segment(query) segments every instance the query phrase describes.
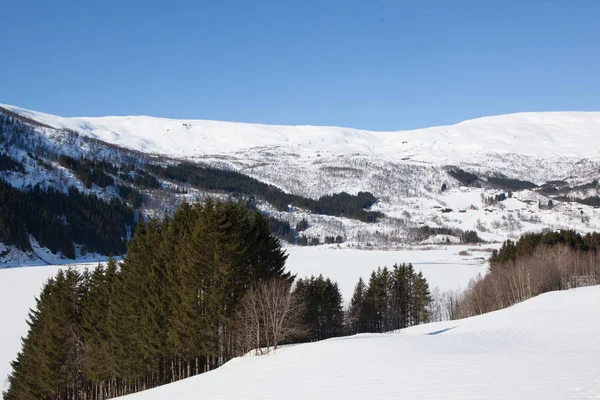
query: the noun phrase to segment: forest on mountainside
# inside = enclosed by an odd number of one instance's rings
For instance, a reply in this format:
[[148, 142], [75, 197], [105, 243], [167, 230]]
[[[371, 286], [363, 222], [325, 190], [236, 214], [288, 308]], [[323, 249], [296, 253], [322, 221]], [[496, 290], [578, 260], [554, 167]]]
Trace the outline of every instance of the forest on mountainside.
[[244, 194], [262, 198], [281, 211], [286, 211], [290, 205], [304, 209], [315, 213], [356, 219], [366, 222], [374, 222], [383, 215], [379, 212], [367, 211], [377, 200], [370, 192], [360, 192], [356, 195], [351, 195], [345, 192], [324, 196], [317, 200], [307, 198], [287, 193], [276, 187], [259, 181], [239, 172], [214, 168], [191, 163], [180, 163], [163, 166], [155, 164], [150, 164], [146, 167], [150, 172], [163, 179], [189, 184], [198, 188], [211, 191], [222, 191], [236, 195]]
[[30, 189], [18, 190], [0, 178], [0, 241], [8, 245], [14, 245], [23, 251], [31, 250], [30, 234], [43, 246], [55, 253], [59, 251], [66, 257], [72, 259], [76, 257], [74, 244], [82, 245], [84, 251], [110, 255], [122, 255], [125, 251], [125, 244], [128, 237], [128, 231], [134, 225], [134, 211], [118, 199], [114, 198], [107, 202], [93, 195], [87, 195], [72, 187], [66, 193], [37, 185]]
[[[288, 205], [304, 207], [310, 212], [341, 216], [373, 222], [382, 214], [365, 210], [377, 201], [372, 194], [363, 192], [353, 195], [342, 193], [325, 196], [318, 201], [288, 194], [279, 189], [237, 172], [217, 169], [189, 163], [159, 165], [157, 159], [143, 154], [135, 154], [122, 149], [111, 153], [109, 144], [96, 142], [91, 138], [86, 138], [73, 131], [61, 130], [61, 139], [67, 146], [57, 146], [47, 139], [41, 129], [53, 129], [2, 108], [0, 115], [0, 143], [8, 149], [0, 153], [0, 172], [4, 172], [0, 188], [6, 201], [0, 211], [0, 241], [26, 251], [31, 250], [30, 235], [42, 246], [69, 259], [91, 252], [107, 255], [122, 255], [125, 251], [125, 242], [130, 238], [136, 221], [144, 215], [142, 211], [151, 204], [162, 207], [161, 212], [172, 212], [183, 197], [176, 195], [187, 192], [185, 186], [190, 185], [202, 191], [221, 193], [240, 199], [263, 199], [281, 209], [287, 210]], [[319, 244], [323, 238], [304, 237], [293, 230], [288, 223], [271, 217], [272, 230], [280, 238], [294, 244]], [[33, 183], [27, 184], [32, 169], [39, 168], [41, 177], [48, 173], [47, 180], [31, 179]], [[83, 147], [91, 151], [79, 154], [69, 146]], [[86, 189], [81, 188], [74, 179], [79, 180]], [[82, 254], [76, 251], [77, 244], [81, 246]], [[172, 187], [171, 183], [180, 183], [179, 187]], [[13, 185], [16, 180], [25, 184]], [[102, 193], [99, 197], [89, 192]]]

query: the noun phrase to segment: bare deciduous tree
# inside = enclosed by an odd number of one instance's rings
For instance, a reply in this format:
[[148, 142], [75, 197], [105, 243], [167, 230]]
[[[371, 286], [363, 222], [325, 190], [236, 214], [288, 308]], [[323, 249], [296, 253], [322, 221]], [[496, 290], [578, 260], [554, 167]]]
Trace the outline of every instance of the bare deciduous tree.
[[283, 342], [304, 336], [307, 331], [301, 321], [305, 305], [301, 299], [292, 293], [290, 283], [281, 279], [273, 279], [259, 284], [248, 290], [242, 301], [238, 315], [239, 344], [243, 352], [254, 349], [258, 354], [268, 353], [272, 346], [274, 351]]

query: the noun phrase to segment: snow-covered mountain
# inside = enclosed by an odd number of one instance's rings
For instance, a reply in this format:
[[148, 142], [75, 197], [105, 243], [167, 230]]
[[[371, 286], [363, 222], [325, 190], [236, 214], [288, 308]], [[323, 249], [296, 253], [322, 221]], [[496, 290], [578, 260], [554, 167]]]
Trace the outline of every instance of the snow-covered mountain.
[[[313, 199], [342, 192], [354, 195], [361, 191], [372, 193], [378, 201], [370, 209], [384, 214], [375, 224], [340, 216], [324, 215], [296, 207], [282, 211], [263, 199], [258, 199], [258, 208], [276, 219], [290, 223], [292, 228], [302, 219], [309, 221], [309, 228], [301, 234], [324, 241], [326, 236], [342, 236], [346, 246], [390, 246], [418, 242], [459, 241], [461, 232], [474, 231], [484, 240], [503, 240], [532, 230], [572, 228], [586, 233], [600, 228], [598, 181], [600, 175], [600, 147], [596, 144], [600, 129], [600, 112], [568, 112], [524, 113], [474, 119], [453, 125], [407, 131], [377, 132], [335, 127], [298, 126], [278, 126], [199, 120], [175, 120], [142, 116], [65, 118], [2, 104], [0, 114], [9, 114], [31, 128], [37, 137], [28, 141], [6, 141], [6, 150], [23, 164], [22, 171], [0, 171], [2, 177], [16, 187], [23, 188], [37, 183], [66, 190], [69, 185], [107, 199], [120, 195], [111, 187], [85, 186], [73, 172], [56, 161], [60, 155], [104, 161], [116, 165], [133, 165], [143, 171], [149, 163], [171, 164], [186, 161], [241, 173], [295, 195]], [[186, 198], [191, 200], [212, 196], [222, 197], [231, 195], [160, 177], [160, 189], [139, 189], [146, 198], [140, 212], [149, 215], [161, 213]], [[116, 184], [132, 185], [119, 179], [121, 170], [114, 175]]]
[[406, 131], [378, 132], [336, 127], [308, 126], [283, 126], [201, 120], [178, 120], [141, 116], [65, 118], [8, 105], [0, 105], [2, 107], [57, 129], [70, 129], [85, 135], [124, 147], [140, 151], [177, 157], [193, 157], [211, 155], [229, 155], [249, 150], [266, 148], [288, 150], [300, 156], [313, 156], [317, 153], [344, 155], [362, 154], [379, 157], [392, 161], [407, 159], [441, 165], [450, 165], [481, 160], [484, 154], [515, 154], [538, 158], [548, 158], [567, 157], [600, 160], [600, 149], [597, 145], [597, 138], [600, 131], [600, 112], [564, 112], [522, 113], [480, 118], [452, 125]]

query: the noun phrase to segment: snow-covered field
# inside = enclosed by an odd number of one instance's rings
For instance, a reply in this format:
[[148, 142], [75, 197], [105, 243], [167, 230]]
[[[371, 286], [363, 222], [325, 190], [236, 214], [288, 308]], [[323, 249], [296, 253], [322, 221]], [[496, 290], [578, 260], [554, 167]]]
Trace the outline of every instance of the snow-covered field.
[[[464, 287], [472, 277], [485, 272], [486, 267], [478, 257], [487, 257], [489, 253], [472, 253], [472, 256], [459, 256], [458, 252], [467, 248], [463, 246], [449, 246], [426, 250], [384, 251], [349, 250], [320, 247], [288, 248], [289, 256], [286, 267], [301, 278], [306, 276], [322, 274], [339, 283], [345, 301], [348, 302], [358, 278], [362, 277], [367, 280], [371, 272], [378, 267], [391, 266], [395, 263], [412, 262], [417, 270], [422, 270], [425, 276], [431, 283], [432, 288], [438, 286], [443, 289], [456, 289], [460, 286]], [[6, 386], [5, 378], [11, 371], [9, 363], [14, 359], [20, 348], [20, 338], [27, 334], [26, 316], [29, 309], [35, 306], [35, 298], [48, 278], [56, 274], [59, 269], [70, 266], [53, 266], [0, 269], [0, 318], [2, 325], [0, 332], [0, 389]], [[70, 265], [76, 268], [94, 267], [96, 263]]]
[[365, 334], [289, 347], [269, 356], [234, 359], [217, 370], [166, 386], [124, 397], [131, 400], [254, 399], [413, 399], [417, 400], [438, 399], [528, 399], [600, 399], [600, 307], [600, 287], [589, 287], [560, 292], [547, 293], [507, 309], [467, 319], [419, 326], [391, 334]]
[[[487, 271], [487, 266], [482, 258], [487, 259], [491, 253], [479, 251], [467, 251], [472, 248], [479, 250], [499, 247], [498, 243], [490, 246], [433, 246], [419, 249], [394, 251], [343, 249], [323, 247], [294, 247], [287, 249], [289, 256], [286, 266], [290, 272], [297, 273], [298, 278], [322, 275], [330, 278], [338, 283], [346, 304], [350, 301], [354, 287], [361, 276], [367, 283], [371, 272], [380, 267], [392, 268], [393, 264], [412, 263], [416, 270], [421, 270], [430, 284], [431, 289], [437, 287], [444, 291], [465, 288], [470, 279]], [[464, 256], [458, 255], [462, 251], [466, 251], [469, 255]]]

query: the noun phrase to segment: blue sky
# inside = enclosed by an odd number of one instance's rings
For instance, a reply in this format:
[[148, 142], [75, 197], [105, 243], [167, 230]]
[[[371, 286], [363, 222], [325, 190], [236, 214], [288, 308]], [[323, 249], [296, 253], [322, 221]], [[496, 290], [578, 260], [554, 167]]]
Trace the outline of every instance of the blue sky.
[[406, 1], [311, 1], [177, 1], [88, 1], [4, 0], [1, 5], [0, 102], [66, 116], [148, 115], [178, 118], [196, 118], [282, 124], [338, 125], [377, 130], [398, 130], [454, 123], [481, 116], [523, 111], [577, 110], [600, 111], [600, 0]]

